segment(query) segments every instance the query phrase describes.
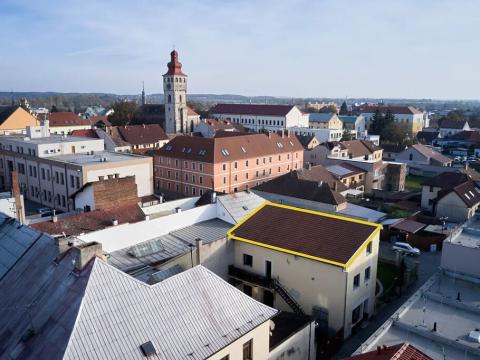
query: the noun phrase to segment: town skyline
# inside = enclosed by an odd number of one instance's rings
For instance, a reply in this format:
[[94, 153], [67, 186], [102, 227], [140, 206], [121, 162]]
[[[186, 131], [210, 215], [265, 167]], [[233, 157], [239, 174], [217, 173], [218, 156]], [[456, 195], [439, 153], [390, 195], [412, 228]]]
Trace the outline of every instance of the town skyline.
[[[478, 48], [474, 28], [477, 5], [469, 1], [452, 4], [445, 2], [415, 2], [365, 4], [325, 1], [318, 5], [302, 1], [264, 2], [257, 4], [249, 1], [224, 4], [213, 1], [200, 5], [189, 2], [156, 4], [144, 1], [142, 6], [120, 1], [113, 10], [108, 3], [83, 2], [81, 6], [73, 3], [59, 5], [55, 2], [6, 1], [1, 5], [0, 26], [4, 32], [18, 35], [0, 61], [4, 90], [22, 91], [95, 92], [122, 94], [136, 94], [144, 79], [147, 93], [161, 93], [162, 83], [161, 78], [174, 43], [189, 80], [189, 94], [242, 94], [247, 96], [359, 98], [452, 99], [479, 99], [473, 86], [480, 78], [475, 69]], [[219, 22], [218, 18], [231, 20]]]

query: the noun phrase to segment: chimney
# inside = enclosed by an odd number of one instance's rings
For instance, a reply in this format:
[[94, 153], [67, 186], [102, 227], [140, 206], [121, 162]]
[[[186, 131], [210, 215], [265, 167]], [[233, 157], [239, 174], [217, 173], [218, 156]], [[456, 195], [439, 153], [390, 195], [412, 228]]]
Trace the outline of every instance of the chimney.
[[53, 223], [57, 223], [58, 221], [58, 216], [55, 214], [53, 214], [52, 217], [52, 221]]
[[287, 137], [290, 138], [291, 132], [290, 130], [287, 130]]
[[281, 131], [281, 137], [284, 138], [285, 136], [285, 132], [283, 128]]
[[11, 195], [15, 200], [15, 212], [17, 220], [22, 224], [25, 222], [25, 215], [24, 210], [21, 193], [19, 183], [18, 177], [18, 173], [16, 171], [12, 171], [11, 174]]
[[118, 224], [118, 220], [116, 219], [112, 219], [112, 226], [117, 226]]
[[57, 251], [57, 257], [63, 254], [67, 251], [73, 246], [73, 242], [67, 238], [65, 237], [58, 237], [56, 238], [55, 239], [55, 243]]
[[311, 170], [312, 168], [312, 166], [310, 162], [307, 164], [307, 170]]
[[381, 346], [377, 346], [377, 355], [380, 355], [382, 351]]
[[119, 173], [115, 173], [114, 176], [114, 178], [118, 179], [120, 176], [120, 174]]
[[337, 181], [334, 181], [334, 188], [333, 189], [335, 192], [338, 191], [338, 185]]
[[198, 238], [195, 239], [196, 245], [196, 262], [198, 266], [199, 264], [200, 266], [202, 258], [201, 260], [202, 247], [203, 243], [202, 239]]
[[212, 205], [214, 203], [216, 203], [216, 192], [214, 191], [212, 191], [211, 196], [211, 201]]
[[105, 177], [106, 176], [99, 176], [99, 181], [103, 181]]
[[271, 133], [269, 130], [268, 135], [269, 140], [271, 137]]
[[92, 242], [82, 245], [73, 247], [74, 251], [75, 269], [78, 270], [82, 270], [88, 263], [91, 260], [95, 257], [99, 257], [103, 258], [102, 244], [96, 242]]
[[181, 213], [182, 211], [183, 210], [179, 207], [178, 207], [176, 208], [175, 209], [175, 213]]
[[145, 215], [145, 221], [149, 221], [150, 219], [150, 215]]
[[318, 183], [318, 187], [321, 187], [323, 185], [323, 181], [319, 181]]

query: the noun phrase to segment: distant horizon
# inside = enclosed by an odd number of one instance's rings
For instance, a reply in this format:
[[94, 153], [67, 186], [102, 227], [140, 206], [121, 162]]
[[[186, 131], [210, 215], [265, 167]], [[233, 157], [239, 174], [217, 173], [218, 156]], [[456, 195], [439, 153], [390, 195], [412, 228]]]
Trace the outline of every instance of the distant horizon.
[[[187, 96], [238, 96], [248, 98], [263, 98], [261, 97], [284, 99], [282, 100], [295, 99], [332, 100], [345, 101], [362, 99], [369, 100], [376, 100], [387, 101], [391, 100], [398, 101], [418, 101], [453, 102], [457, 101], [462, 102], [480, 102], [480, 98], [477, 99], [473, 98], [470, 99], [466, 98], [415, 98], [397, 97], [393, 98], [360, 96], [356, 97], [339, 97], [317, 96], [298, 96], [254, 95], [248, 95], [237, 93], [188, 93]], [[126, 96], [131, 97], [136, 96], [140, 96], [141, 93], [117, 93], [113, 92], [91, 91], [79, 92], [81, 91], [55, 91], [51, 90], [43, 91], [34, 91], [13, 91], [13, 95], [18, 94], [30, 93], [43, 94], [51, 93], [63, 95], [84, 94], [98, 94], [118, 96]], [[163, 96], [163, 92], [157, 93], [150, 93], [146, 92], [146, 96]], [[5, 97], [11, 95], [11, 91], [0, 90], [0, 94], [4, 94]]]

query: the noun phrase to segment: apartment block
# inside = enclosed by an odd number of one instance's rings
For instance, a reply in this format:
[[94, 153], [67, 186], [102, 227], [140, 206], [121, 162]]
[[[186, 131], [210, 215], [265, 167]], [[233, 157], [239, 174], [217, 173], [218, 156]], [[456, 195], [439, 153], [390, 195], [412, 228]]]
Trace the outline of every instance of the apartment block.
[[158, 192], [169, 191], [191, 196], [202, 195], [208, 190], [229, 193], [246, 190], [278, 176], [297, 169], [301, 169], [303, 164], [303, 147], [296, 137], [288, 132], [277, 133], [243, 134], [230, 136], [226, 133], [223, 137], [205, 138], [186, 136], [177, 136], [155, 153], [154, 162], [155, 190]]
[[47, 126], [28, 127], [26, 135], [0, 136], [0, 187], [7, 189], [11, 187], [11, 171], [17, 171], [21, 191], [25, 198], [45, 206], [65, 211], [73, 210], [73, 202], [70, 196], [87, 183], [97, 181], [104, 178], [118, 178], [134, 175], [138, 191], [138, 196], [144, 196], [152, 194], [153, 190], [152, 180], [153, 176], [152, 159], [148, 157], [109, 152], [104, 151], [104, 144], [102, 139], [95, 139], [62, 135], [50, 135]]
[[228, 233], [229, 237], [234, 240], [234, 265], [229, 268], [230, 278], [236, 283], [237, 287], [255, 299], [280, 310], [310, 315], [316, 319], [320, 332], [331, 336], [338, 334], [345, 338], [349, 336], [353, 329], [372, 316], [374, 308], [380, 225], [372, 223], [304, 209], [270, 203], [266, 203], [251, 215], [231, 229]]

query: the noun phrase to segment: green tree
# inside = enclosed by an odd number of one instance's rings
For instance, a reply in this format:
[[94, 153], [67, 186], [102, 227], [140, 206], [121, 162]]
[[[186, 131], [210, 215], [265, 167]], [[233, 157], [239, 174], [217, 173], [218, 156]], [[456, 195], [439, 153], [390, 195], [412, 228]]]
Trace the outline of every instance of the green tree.
[[381, 110], [377, 109], [372, 117], [370, 121], [369, 129], [372, 134], [379, 135], [381, 136], [382, 131], [384, 127], [384, 117], [380, 111]]
[[349, 111], [348, 113], [348, 108], [346, 102], [347, 101], [344, 101], [341, 106], [340, 108], [339, 115], [348, 115]]
[[116, 101], [112, 106], [113, 114], [109, 115], [108, 119], [113, 125], [118, 126], [122, 126], [130, 124], [131, 121], [137, 109], [137, 104], [133, 101]]
[[342, 135], [341, 141], [346, 141], [353, 140], [353, 138], [350, 130], [344, 129]]

